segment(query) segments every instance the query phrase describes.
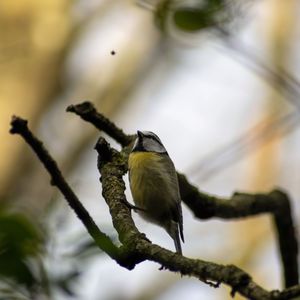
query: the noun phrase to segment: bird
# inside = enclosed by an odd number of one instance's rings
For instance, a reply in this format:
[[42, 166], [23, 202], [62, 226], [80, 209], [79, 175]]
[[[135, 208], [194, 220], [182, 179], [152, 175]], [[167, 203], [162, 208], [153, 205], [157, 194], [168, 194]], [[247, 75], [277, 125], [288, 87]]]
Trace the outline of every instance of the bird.
[[159, 137], [154, 133], [150, 131], [138, 131], [136, 139], [128, 158], [129, 180], [132, 197], [135, 204], [137, 213], [144, 219], [150, 222], [158, 225], [164, 228], [174, 241], [176, 252], [182, 255], [181, 243], [180, 238], [184, 243], [182, 209], [181, 204], [181, 200], [177, 175], [174, 165]]

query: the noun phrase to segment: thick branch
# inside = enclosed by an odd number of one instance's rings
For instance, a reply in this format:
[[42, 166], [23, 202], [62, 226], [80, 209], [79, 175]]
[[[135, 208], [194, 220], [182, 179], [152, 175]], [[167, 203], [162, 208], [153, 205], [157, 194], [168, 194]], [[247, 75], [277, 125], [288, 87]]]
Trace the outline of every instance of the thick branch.
[[[267, 213], [271, 213], [273, 217], [278, 239], [278, 243], [284, 271], [284, 279], [286, 288], [299, 283], [298, 266], [298, 247], [294, 225], [291, 211], [290, 202], [286, 194], [281, 191], [276, 190], [268, 194], [248, 194], [236, 193], [229, 199], [218, 198], [201, 192], [194, 186], [190, 184], [184, 175], [178, 174], [181, 195], [183, 201], [193, 212], [196, 217], [200, 219], [207, 219], [215, 217], [225, 219], [230, 219], [243, 218], [259, 214]], [[127, 135], [114, 124], [95, 110], [92, 104], [88, 102], [83, 103], [69, 107], [68, 111], [74, 112], [80, 116], [85, 120], [91, 123], [99, 129], [105, 132], [122, 145], [128, 145], [133, 139], [135, 135]], [[89, 113], [86, 113], [84, 107], [88, 107]]]
[[275, 224], [277, 237], [279, 245], [284, 272], [285, 286], [288, 287], [298, 284], [299, 277], [298, 264], [298, 247], [296, 235], [296, 231], [294, 225], [291, 210], [290, 202], [288, 197], [285, 193], [275, 192], [270, 194], [271, 198], [276, 204], [274, 212], [273, 219]]
[[296, 300], [300, 298], [295, 298], [300, 296], [300, 285], [296, 285], [292, 287], [286, 289], [281, 292], [275, 291], [273, 293], [273, 298], [276, 299], [285, 300], [292, 299]]
[[[124, 161], [124, 154], [111, 149], [111, 155], [107, 156], [109, 146], [101, 137], [96, 148], [99, 154], [98, 166], [101, 176], [101, 180], [103, 188], [103, 196], [109, 207], [114, 226], [119, 234], [119, 238], [122, 242], [131, 259], [130, 264], [132, 266], [136, 263], [146, 260], [157, 262], [167, 269], [174, 272], [179, 272], [183, 275], [193, 276], [206, 283], [211, 284], [211, 281], [216, 282], [215, 287], [222, 283], [226, 284], [232, 287], [232, 296], [237, 292], [249, 299], [265, 300], [278, 299], [282, 300], [291, 298], [284, 298], [280, 292], [269, 292], [264, 289], [255, 283], [247, 273], [232, 265], [225, 266], [205, 261], [187, 258], [162, 248], [153, 244], [142, 234], [136, 228], [131, 217], [129, 208], [126, 204], [125, 192], [125, 185], [122, 177], [126, 172], [126, 165]], [[295, 287], [293, 296], [300, 291]], [[104, 157], [109, 157], [109, 161], [105, 161]]]
[[[131, 258], [137, 257], [136, 264], [143, 260], [150, 260], [158, 263], [169, 270], [179, 272], [183, 275], [194, 276], [204, 282], [210, 280], [219, 283], [225, 283], [232, 286], [234, 292], [237, 291], [244, 295], [253, 299], [268, 299], [269, 293], [256, 285], [246, 273], [234, 266], [223, 266], [208, 262], [190, 259], [184, 257], [153, 244], [142, 234], [137, 229], [134, 224], [130, 214], [130, 210], [126, 204], [125, 189], [125, 184], [122, 177], [127, 171], [122, 155], [116, 151], [111, 151], [111, 156], [107, 155], [108, 144], [105, 144], [104, 138], [100, 138], [95, 148], [99, 154], [98, 166], [101, 176], [101, 181], [103, 189], [103, 196], [109, 207], [114, 226], [118, 233], [120, 241], [124, 244], [128, 252], [134, 253]], [[108, 161], [103, 160], [104, 157], [109, 157]]]
[[201, 219], [206, 219], [214, 217], [225, 219], [231, 219], [242, 218], [264, 213], [271, 213], [274, 221], [284, 272], [285, 287], [292, 286], [298, 284], [299, 277], [298, 268], [298, 247], [296, 235], [290, 204], [288, 197], [283, 191], [275, 190], [267, 194], [254, 194], [236, 193], [229, 199], [224, 199], [211, 196], [201, 192], [194, 186], [189, 183], [183, 174], [178, 174], [180, 188], [182, 199], [190, 209], [194, 212], [195, 216]]
[[13, 117], [11, 123], [11, 128], [10, 132], [13, 134], [18, 134], [22, 136], [36, 154], [50, 175], [51, 177], [51, 184], [57, 187], [61, 192], [64, 196], [71, 208], [73, 209], [77, 216], [82, 222], [100, 249], [107, 253], [111, 258], [117, 259], [119, 254], [118, 248], [113, 244], [109, 237], [104, 234], [97, 226], [91, 217], [88, 212], [83, 206], [73, 191], [67, 183], [61, 173], [56, 163], [50, 155], [43, 145], [43, 143], [36, 138], [27, 127], [27, 121], [18, 117]]

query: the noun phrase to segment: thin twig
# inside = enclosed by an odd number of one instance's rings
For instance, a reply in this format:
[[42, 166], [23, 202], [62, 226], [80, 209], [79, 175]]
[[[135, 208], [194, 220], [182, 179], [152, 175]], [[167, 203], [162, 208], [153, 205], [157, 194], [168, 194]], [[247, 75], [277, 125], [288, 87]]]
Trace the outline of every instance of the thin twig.
[[120, 143], [123, 147], [128, 145], [132, 140], [132, 136], [127, 135], [119, 128], [103, 115], [99, 114], [96, 110], [94, 106], [91, 102], [86, 101], [77, 105], [71, 105], [67, 107], [66, 112], [72, 112], [80, 116], [82, 119], [91, 123], [98, 129], [103, 131]]

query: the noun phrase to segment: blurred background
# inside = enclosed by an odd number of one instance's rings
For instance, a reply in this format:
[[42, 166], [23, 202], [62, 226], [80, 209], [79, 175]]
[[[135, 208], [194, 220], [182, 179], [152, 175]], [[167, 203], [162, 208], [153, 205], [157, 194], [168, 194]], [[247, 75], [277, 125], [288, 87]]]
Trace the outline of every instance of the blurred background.
[[[300, 134], [299, 130], [300, 99], [299, 70], [300, 26], [299, 22], [300, 4], [298, 0], [152, 0], [72, 0], [2, 0], [0, 6], [0, 123], [0, 299], [46, 299], [129, 300], [207, 299], [216, 300], [231, 299], [229, 289], [223, 286], [214, 289], [192, 278], [182, 278], [177, 274], [158, 270], [160, 266], [149, 262], [140, 264], [132, 271], [124, 270], [94, 246], [86, 231], [57, 191], [49, 183], [49, 177], [35, 156], [20, 137], [8, 134], [11, 115], [19, 115], [29, 120], [29, 126], [43, 142], [58, 163], [67, 179], [100, 228], [117, 241], [117, 237], [107, 207], [102, 198], [96, 162], [97, 156], [93, 147], [100, 133], [74, 115], [65, 113], [66, 106], [89, 99], [102, 112], [128, 133], [134, 133], [137, 129], [154, 131], [162, 140], [179, 171], [185, 173], [191, 182], [207, 193], [228, 197], [235, 191], [254, 192], [267, 192], [279, 186], [290, 194], [297, 229], [299, 229], [300, 198]], [[281, 268], [271, 219], [268, 215], [231, 222], [219, 220], [198, 221], [183, 204], [185, 240], [183, 251], [186, 256], [226, 264], [234, 264], [250, 273], [256, 282], [268, 289], [282, 289]], [[138, 227], [153, 242], [172, 250], [173, 242], [162, 229], [145, 222], [133, 212], [133, 217]], [[126, 177], [128, 201], [132, 201]], [[114, 147], [120, 147], [109, 140]]]

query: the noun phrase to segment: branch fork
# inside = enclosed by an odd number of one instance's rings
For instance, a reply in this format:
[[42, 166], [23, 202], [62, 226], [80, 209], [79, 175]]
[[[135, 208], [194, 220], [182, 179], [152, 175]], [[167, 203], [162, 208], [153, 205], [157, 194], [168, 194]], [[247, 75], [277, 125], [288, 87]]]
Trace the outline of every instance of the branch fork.
[[136, 135], [127, 135], [107, 118], [97, 112], [92, 103], [86, 101], [77, 105], [71, 105], [67, 109], [106, 133], [123, 147], [120, 152], [112, 148], [104, 138], [100, 137], [95, 147], [98, 154], [98, 168], [101, 175], [102, 193], [110, 211], [114, 227], [118, 233], [121, 246], [115, 245], [106, 234], [99, 229], [89, 214], [65, 180], [56, 163], [39, 140], [32, 134], [27, 125], [27, 121], [17, 117], [12, 118], [10, 133], [21, 135], [36, 154], [47, 170], [51, 177], [53, 183], [61, 192], [70, 206], [74, 211], [98, 246], [120, 265], [130, 270], [143, 261], [148, 260], [158, 263], [164, 268], [182, 275], [193, 276], [216, 289], [222, 283], [229, 285], [232, 289], [231, 294], [233, 298], [236, 292], [252, 300], [288, 300], [300, 295], [300, 290], [298, 268], [298, 247], [289, 198], [283, 191], [275, 190], [267, 194], [252, 194], [236, 193], [229, 199], [218, 198], [199, 191], [195, 186], [191, 185], [183, 174], [178, 174], [181, 195], [183, 201], [193, 212], [198, 219], [209, 219], [213, 217], [225, 219], [236, 219], [264, 213], [271, 213], [274, 220], [283, 267], [286, 288], [281, 291], [267, 291], [253, 281], [250, 275], [233, 265], [226, 266], [200, 260], [187, 258], [151, 243], [144, 234], [139, 232], [134, 223], [131, 216], [131, 208], [124, 194], [125, 184], [122, 177], [127, 171], [127, 160], [131, 145]]

